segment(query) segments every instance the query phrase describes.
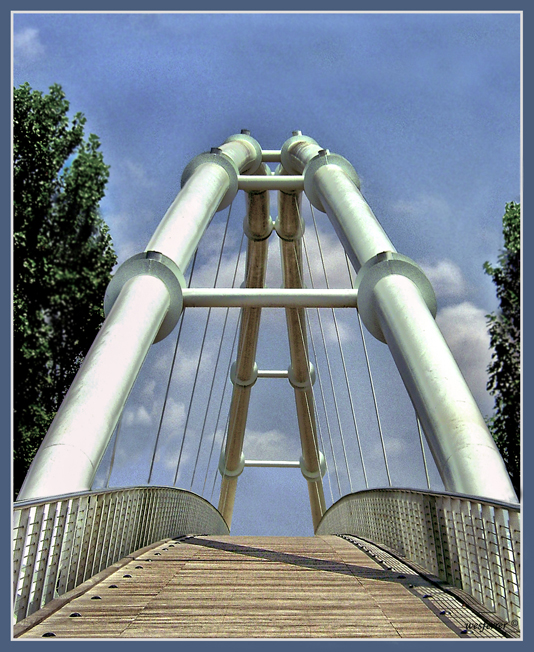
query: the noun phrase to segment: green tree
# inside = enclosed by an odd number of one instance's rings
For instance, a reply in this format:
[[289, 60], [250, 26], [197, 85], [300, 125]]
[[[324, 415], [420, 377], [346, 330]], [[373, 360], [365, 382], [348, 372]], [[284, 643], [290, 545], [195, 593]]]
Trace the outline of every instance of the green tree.
[[13, 175], [13, 267], [14, 421], [14, 491], [18, 492], [30, 463], [103, 320], [102, 300], [116, 259], [108, 229], [100, 216], [98, 208], [108, 179], [108, 166], [104, 163], [98, 138], [92, 134], [84, 141], [84, 115], [77, 113], [71, 123], [68, 116], [69, 104], [60, 85], [51, 85], [48, 96], [35, 91], [27, 83], [14, 90], [13, 103], [14, 128], [13, 135], [14, 170]]
[[487, 262], [484, 265], [485, 272], [493, 278], [499, 303], [499, 312], [488, 315], [488, 323], [491, 346], [493, 350], [491, 362], [488, 367], [489, 377], [487, 389], [495, 397], [494, 414], [488, 421], [490, 431], [503, 457], [517, 495], [520, 496], [520, 357], [521, 337], [520, 326], [521, 314], [520, 291], [520, 253], [521, 231], [520, 205], [512, 202], [507, 204], [503, 220], [504, 248], [499, 255], [498, 264], [494, 267]]

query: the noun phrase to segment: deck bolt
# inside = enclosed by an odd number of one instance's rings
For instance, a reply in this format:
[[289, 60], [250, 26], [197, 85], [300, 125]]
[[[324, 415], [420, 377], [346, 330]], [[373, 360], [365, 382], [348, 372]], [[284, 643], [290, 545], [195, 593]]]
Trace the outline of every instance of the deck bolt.
[[78, 612], [75, 612], [71, 613], [69, 617], [81, 617], [81, 614]]
[[94, 600], [99, 600], [102, 598], [98, 595], [94, 595], [96, 596], [92, 596], [91, 599]]
[[123, 578], [130, 578], [133, 576], [130, 574], [127, 574], [123, 575]]
[[52, 632], [47, 632], [43, 634], [42, 637], [56, 637], [56, 634]]
[[118, 588], [117, 585], [113, 584], [108, 587], [110, 588]]

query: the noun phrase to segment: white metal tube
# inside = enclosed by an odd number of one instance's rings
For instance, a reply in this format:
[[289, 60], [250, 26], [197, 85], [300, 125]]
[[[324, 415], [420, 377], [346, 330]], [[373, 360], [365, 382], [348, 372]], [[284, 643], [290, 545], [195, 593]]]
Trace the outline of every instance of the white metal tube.
[[[58, 412], [32, 465], [19, 495], [21, 499], [89, 489], [99, 462], [112, 434], [121, 411], [146, 355], [171, 304], [168, 289], [162, 280], [142, 272], [127, 281], [121, 289], [107, 318]], [[220, 163], [205, 157], [193, 167], [183, 188], [167, 212], [145, 250], [165, 255], [181, 269], [185, 269], [203, 233], [227, 192], [233, 191], [231, 176], [259, 166], [262, 149], [252, 138], [232, 137], [224, 145]]]
[[181, 271], [185, 270], [197, 247], [201, 237], [216, 211], [230, 184], [228, 175], [224, 168], [215, 163], [204, 163], [197, 168], [179, 193], [167, 211], [146, 247], [145, 251], [156, 251], [165, 255], [176, 263]]
[[255, 147], [249, 139], [238, 136], [236, 137], [231, 137], [217, 148], [230, 158], [239, 170], [244, 172], [248, 171], [255, 172], [261, 162], [258, 158], [258, 153], [261, 157], [261, 151]]
[[299, 461], [279, 461], [257, 460], [245, 460], [245, 467], [271, 468], [300, 468], [300, 464]]
[[300, 175], [274, 175], [270, 176], [248, 175], [238, 175], [238, 188], [247, 192], [267, 190], [298, 191], [304, 190], [304, 178]]
[[374, 291], [378, 317], [388, 345], [419, 416], [431, 450], [447, 490], [513, 503], [518, 502], [503, 461], [493, 440], [489, 435], [483, 417], [437, 325], [414, 283], [401, 275], [391, 275], [379, 280]]
[[369, 206], [354, 183], [350, 180], [342, 169], [335, 165], [325, 165], [315, 173], [314, 178], [316, 190], [322, 201], [324, 207], [356, 271], [367, 261], [379, 253], [386, 251], [396, 251], [393, 245]]
[[281, 150], [262, 150], [262, 161], [265, 162], [280, 162], [281, 152]]
[[[367, 311], [375, 312], [412, 400], [418, 411], [438, 468], [448, 490], [461, 493], [465, 492], [510, 502], [517, 500], [506, 469], [469, 389], [439, 331], [419, 289], [403, 275], [387, 274], [374, 285], [372, 300], [366, 307]], [[313, 174], [310, 182], [339, 236], [352, 263], [357, 270], [376, 255], [385, 252], [396, 251], [353, 181], [343, 169], [325, 156], [325, 164], [308, 168]], [[300, 148], [294, 141], [290, 148], [290, 154], [301, 162], [293, 167], [297, 170], [311, 161], [309, 154], [313, 148], [305, 141]]]
[[183, 293], [183, 307], [269, 307], [273, 308], [294, 307], [333, 308], [355, 308], [357, 304], [357, 290], [341, 289], [328, 290], [318, 289], [300, 289], [290, 288], [280, 289], [248, 288], [244, 289], [222, 288], [184, 288]]
[[319, 153], [322, 149], [322, 147], [312, 140], [305, 137], [301, 140], [297, 139], [292, 142], [287, 151], [288, 159], [288, 163], [286, 163], [286, 171], [290, 173], [302, 173], [307, 163]]
[[165, 284], [157, 278], [150, 276], [137, 276], [126, 283], [77, 374], [31, 466], [18, 496], [19, 501], [90, 489], [94, 475], [110, 439], [102, 434], [112, 434], [132, 386], [169, 306], [169, 295]]
[[257, 378], [283, 378], [287, 379], [289, 374], [287, 369], [285, 370], [258, 370]]

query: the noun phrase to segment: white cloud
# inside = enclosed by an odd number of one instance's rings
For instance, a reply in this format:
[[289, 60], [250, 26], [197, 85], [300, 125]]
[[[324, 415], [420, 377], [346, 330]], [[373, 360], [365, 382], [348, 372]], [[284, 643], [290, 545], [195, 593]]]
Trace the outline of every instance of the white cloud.
[[172, 428], [173, 432], [180, 432], [185, 422], [185, 405], [183, 402], [179, 402], [169, 396], [166, 403], [164, 418], [166, 428]]
[[467, 289], [467, 285], [460, 268], [457, 264], [447, 259], [443, 259], [433, 263], [421, 263], [420, 265], [431, 283], [438, 299], [443, 298], [462, 298], [466, 295]]
[[13, 37], [14, 53], [17, 58], [26, 61], [34, 61], [45, 54], [45, 49], [40, 40], [39, 31], [34, 28], [26, 28], [18, 32], [15, 32]]
[[347, 324], [345, 319], [340, 315], [341, 311], [336, 311], [336, 318], [335, 323], [331, 313], [332, 312], [321, 311], [321, 321], [326, 342], [329, 344], [338, 345], [338, 340], [343, 344], [347, 344], [353, 341], [355, 336], [354, 327]]
[[448, 222], [452, 216], [452, 212], [450, 206], [446, 200], [438, 196], [426, 194], [422, 194], [417, 199], [409, 200], [400, 200], [393, 203], [393, 209], [400, 213], [410, 217], [410, 220], [416, 220], [433, 225], [437, 223]]
[[142, 164], [133, 161], [129, 159], [126, 159], [121, 167], [123, 168], [118, 172], [122, 172], [123, 180], [124, 181], [131, 186], [141, 189], [152, 188], [156, 186], [154, 180], [149, 177], [148, 173]]
[[140, 405], [135, 408], [125, 410], [123, 419], [126, 426], [148, 426], [152, 424], [152, 419], [150, 415], [145, 407]]
[[487, 367], [491, 358], [490, 341], [486, 323], [485, 311], [470, 302], [462, 302], [462, 303], [447, 307], [438, 312], [436, 320], [476, 400], [483, 414], [491, 412], [493, 401], [486, 391], [487, 375]]
[[283, 433], [278, 430], [261, 431], [247, 430], [245, 435], [243, 448], [246, 459], [267, 460], [287, 460], [294, 461], [299, 459], [301, 453], [298, 442], [291, 440]]

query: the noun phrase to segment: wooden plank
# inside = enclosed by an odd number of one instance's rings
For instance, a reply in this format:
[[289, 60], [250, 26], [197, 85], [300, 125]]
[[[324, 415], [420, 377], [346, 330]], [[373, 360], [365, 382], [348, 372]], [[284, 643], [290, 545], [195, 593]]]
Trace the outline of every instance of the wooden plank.
[[418, 574], [401, 575], [398, 569], [388, 568], [349, 542], [334, 536], [308, 537], [261, 537], [205, 536], [164, 543], [150, 550], [144, 551], [97, 584], [88, 585], [87, 590], [20, 636], [24, 638], [40, 638], [46, 633], [54, 633], [57, 638], [343, 638], [449, 638], [458, 636], [458, 628], [450, 625], [409, 584], [417, 585]]

